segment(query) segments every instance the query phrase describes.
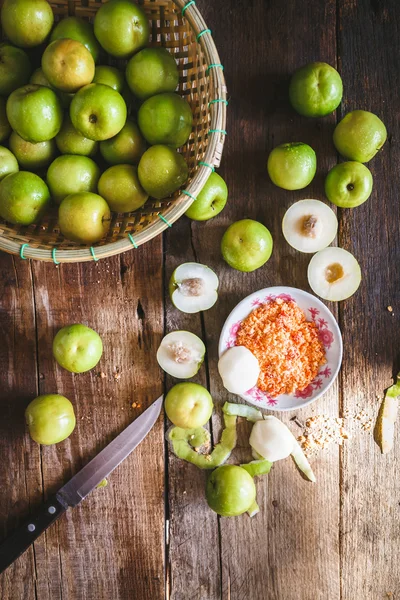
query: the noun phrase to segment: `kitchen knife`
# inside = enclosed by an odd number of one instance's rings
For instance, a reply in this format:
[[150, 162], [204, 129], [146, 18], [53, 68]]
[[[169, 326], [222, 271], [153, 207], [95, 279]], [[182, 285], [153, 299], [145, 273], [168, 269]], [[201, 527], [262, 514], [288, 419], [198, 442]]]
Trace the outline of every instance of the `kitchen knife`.
[[105, 478], [124, 460], [147, 435], [157, 420], [161, 410], [163, 399], [162, 395], [84, 467], [75, 475], [54, 495], [41, 505], [38, 512], [9, 535], [0, 545], [0, 574], [18, 558], [42, 533], [70, 507], [75, 507]]

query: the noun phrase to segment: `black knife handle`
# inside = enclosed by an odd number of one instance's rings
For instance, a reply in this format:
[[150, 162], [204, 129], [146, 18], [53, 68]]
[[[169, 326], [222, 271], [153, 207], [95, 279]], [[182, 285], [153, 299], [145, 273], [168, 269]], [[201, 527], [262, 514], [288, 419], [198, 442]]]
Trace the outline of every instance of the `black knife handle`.
[[56, 494], [39, 507], [38, 511], [20, 526], [11, 533], [0, 545], [0, 574], [17, 559], [43, 532], [67, 510], [68, 505]]

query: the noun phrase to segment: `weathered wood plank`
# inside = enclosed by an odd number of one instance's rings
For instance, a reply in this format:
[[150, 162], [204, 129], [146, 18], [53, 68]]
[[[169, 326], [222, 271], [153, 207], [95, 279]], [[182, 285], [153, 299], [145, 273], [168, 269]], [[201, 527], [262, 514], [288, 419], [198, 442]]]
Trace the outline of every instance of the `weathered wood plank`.
[[[353, 211], [344, 211], [341, 219], [340, 240], [343, 246], [353, 252], [360, 262], [364, 280], [357, 295], [341, 306], [341, 324], [344, 335], [344, 363], [342, 372], [343, 408], [354, 412], [355, 404], [375, 415], [384, 389], [392, 383], [392, 377], [400, 370], [399, 353], [399, 302], [400, 274], [397, 267], [400, 255], [399, 225], [400, 213], [396, 180], [400, 166], [399, 135], [399, 107], [396, 81], [400, 70], [400, 23], [399, 4], [394, 0], [376, 2], [339, 0], [339, 46], [345, 91], [342, 115], [356, 108], [373, 111], [382, 118], [388, 128], [388, 141], [382, 150], [368, 165], [374, 175], [374, 191], [367, 203]], [[341, 519], [342, 599], [363, 598], [370, 600], [397, 598], [400, 594], [400, 537], [399, 514], [400, 484], [398, 474], [400, 466], [400, 434], [397, 426], [394, 450], [383, 458], [371, 435], [361, 435], [343, 449], [342, 512]], [[391, 304], [395, 308], [392, 314], [387, 309]]]
[[[289, 75], [298, 66], [319, 58], [335, 65], [335, 3], [260, 2], [224, 2], [224, 11], [230, 27], [214, 28], [214, 35], [224, 63], [231, 100], [229, 108], [228, 137], [221, 173], [226, 178], [230, 191], [229, 206], [220, 217], [206, 224], [192, 225], [194, 244], [199, 260], [215, 268], [221, 279], [221, 294], [217, 310], [204, 313], [209, 355], [211, 388], [214, 398], [220, 404], [227, 399], [216, 370], [218, 337], [224, 320], [237, 302], [248, 293], [270, 285], [286, 284], [307, 289], [306, 268], [309, 258], [292, 250], [282, 238], [280, 223], [285, 210], [294, 200], [308, 197], [323, 198], [323, 177], [337, 159], [330, 140], [335, 116], [316, 121], [299, 118], [289, 107], [287, 88]], [[222, 555], [222, 599], [310, 600], [335, 599], [340, 597], [338, 520], [339, 516], [339, 462], [337, 449], [333, 448], [313, 462], [319, 482], [314, 487], [299, 478], [290, 460], [277, 464], [269, 476], [259, 480], [257, 485], [261, 511], [251, 522], [247, 516], [220, 520]], [[244, 217], [257, 218], [270, 228], [275, 242], [273, 257], [265, 267], [252, 274], [240, 274], [222, 265], [219, 246], [222, 233], [231, 222]], [[305, 141], [316, 150], [319, 164], [317, 177], [308, 189], [295, 193], [279, 190], [269, 182], [266, 167], [267, 152], [274, 146], [287, 141]], [[337, 415], [338, 391], [337, 386], [317, 404], [317, 411]], [[244, 426], [235, 459], [249, 459], [247, 436], [249, 427]], [[220, 7], [209, 4], [203, 9], [207, 23], [219, 22]], [[297, 412], [301, 418], [311, 413], [305, 410]], [[279, 416], [286, 422], [293, 413]], [[214, 428], [220, 425], [216, 417]]]
[[[38, 365], [41, 393], [59, 392], [70, 398], [76, 409], [77, 426], [71, 437], [62, 444], [41, 449], [43, 482], [46, 496], [55, 490], [84, 464], [161, 393], [161, 378], [154, 355], [163, 331], [161, 237], [137, 251], [96, 264], [54, 266], [42, 263], [32, 263], [38, 343]], [[109, 487], [95, 492], [82, 504], [46, 532], [36, 543], [37, 596], [40, 600], [50, 598], [93, 600], [100, 598], [151, 600], [164, 598], [164, 475], [163, 424], [161, 418], [147, 438], [110, 478]], [[86, 374], [73, 375], [58, 367], [52, 357], [51, 346], [56, 331], [66, 323], [83, 322], [99, 332], [104, 342], [104, 355], [96, 369]], [[34, 322], [25, 313], [23, 324], [34, 337]], [[17, 462], [16, 471], [23, 477], [25, 465]], [[20, 363], [16, 368], [16, 379], [23, 382]], [[27, 566], [29, 554], [20, 559]], [[135, 400], [141, 407], [131, 408]], [[14, 396], [19, 397], [20, 393], [17, 386]]]
[[[42, 495], [41, 460], [39, 447], [25, 435], [24, 412], [27, 403], [37, 395], [37, 385], [35, 317], [30, 264], [0, 252], [0, 403], [1, 409], [0, 428], [0, 517], [2, 538], [19, 523], [31, 506], [40, 502]], [[0, 596], [5, 600], [24, 597], [28, 600], [35, 599], [36, 575], [35, 554], [33, 546], [26, 554], [15, 562], [0, 578]]]
[[[220, 555], [217, 516], [208, 509], [204, 496], [206, 474], [194, 466], [177, 459], [170, 451], [168, 465], [169, 530], [170, 534], [168, 569], [168, 590], [171, 600], [194, 600], [215, 599], [220, 597]], [[165, 293], [166, 325], [167, 332], [179, 329], [189, 330], [204, 339], [201, 316], [184, 314], [174, 308], [169, 298], [168, 287], [169, 278], [176, 267], [184, 262], [197, 261], [191, 245], [191, 232], [189, 220], [182, 218], [166, 236]], [[206, 355], [205, 363], [193, 381], [207, 387], [207, 377], [208, 359]], [[167, 376], [166, 381], [167, 391], [178, 381]]]

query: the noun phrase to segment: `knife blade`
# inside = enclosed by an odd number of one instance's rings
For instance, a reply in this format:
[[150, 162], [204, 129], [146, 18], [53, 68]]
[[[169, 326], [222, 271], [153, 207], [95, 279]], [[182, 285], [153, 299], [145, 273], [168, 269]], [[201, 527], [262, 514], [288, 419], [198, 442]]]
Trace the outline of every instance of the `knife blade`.
[[150, 431], [157, 420], [161, 410], [163, 400], [163, 396], [161, 396], [153, 403], [85, 466], [68, 481], [57, 493], [42, 504], [37, 513], [11, 533], [0, 545], [0, 574], [13, 563], [42, 533], [70, 507], [75, 507], [134, 450]]

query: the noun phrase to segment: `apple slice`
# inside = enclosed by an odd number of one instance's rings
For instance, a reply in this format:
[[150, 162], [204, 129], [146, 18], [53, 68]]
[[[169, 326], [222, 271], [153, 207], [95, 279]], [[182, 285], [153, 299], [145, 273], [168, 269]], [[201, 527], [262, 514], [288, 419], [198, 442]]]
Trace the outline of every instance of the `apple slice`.
[[254, 387], [257, 383], [260, 372], [260, 367], [257, 359], [249, 349], [243, 346], [235, 346], [225, 351], [220, 358], [218, 364], [218, 370], [223, 382], [224, 387], [231, 393], [240, 394], [244, 393]]
[[217, 276], [212, 269], [205, 265], [197, 263], [184, 263], [175, 269], [171, 277], [169, 285], [169, 289], [171, 300], [175, 307], [185, 313], [196, 313], [207, 310], [216, 303], [218, 296], [217, 290], [218, 290], [219, 281]]
[[191, 332], [185, 331], [175, 331], [166, 335], [161, 342], [157, 352], [157, 360], [160, 366], [165, 372], [174, 377], [181, 379], [185, 379], [193, 377], [199, 370], [203, 362], [206, 349], [204, 344], [200, 338]]
[[337, 218], [332, 209], [322, 202], [314, 199], [306, 199], [297, 202], [290, 206], [283, 217], [282, 226], [283, 234], [286, 240], [292, 247], [301, 252], [308, 253], [313, 253], [325, 248], [332, 242], [336, 235], [338, 226]]
[[336, 301], [340, 301], [348, 298], [356, 292], [361, 282], [361, 269], [355, 257], [349, 252], [341, 248], [335, 247], [330, 247], [322, 250], [313, 256], [308, 267], [308, 279], [310, 286], [314, 292], [325, 300]]

